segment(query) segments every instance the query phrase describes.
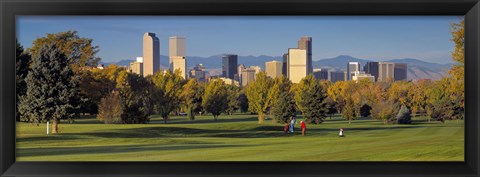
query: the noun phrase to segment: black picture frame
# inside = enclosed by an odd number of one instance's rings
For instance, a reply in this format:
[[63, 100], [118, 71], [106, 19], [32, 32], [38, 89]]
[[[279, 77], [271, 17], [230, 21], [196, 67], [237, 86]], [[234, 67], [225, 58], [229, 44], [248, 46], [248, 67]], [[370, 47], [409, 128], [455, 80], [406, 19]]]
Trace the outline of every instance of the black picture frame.
[[[201, 1], [197, 0], [104, 0], [100, 1], [90, 0], [0, 0], [1, 23], [0, 40], [0, 74], [0, 172], [1, 176], [162, 176], [453, 176], [478, 177], [480, 173], [479, 153], [480, 149], [479, 144], [479, 86], [480, 32], [480, 4], [478, 0], [205, 0]], [[465, 15], [465, 102], [466, 106], [465, 133], [465, 162], [460, 162], [15, 162], [15, 24], [15, 17], [19, 15]]]

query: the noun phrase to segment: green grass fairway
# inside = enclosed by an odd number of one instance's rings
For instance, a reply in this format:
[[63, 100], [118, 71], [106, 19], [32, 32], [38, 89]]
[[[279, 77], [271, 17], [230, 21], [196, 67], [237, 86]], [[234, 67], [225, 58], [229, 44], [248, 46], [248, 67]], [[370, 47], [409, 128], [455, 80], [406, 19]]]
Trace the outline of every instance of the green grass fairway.
[[[381, 121], [366, 119], [353, 121], [350, 125], [343, 118], [335, 117], [319, 125], [307, 124], [307, 136], [301, 136], [298, 123], [295, 135], [283, 134], [283, 125], [271, 123], [271, 119], [266, 120], [264, 124], [258, 124], [256, 115], [235, 115], [231, 116], [221, 115], [218, 122], [214, 122], [212, 116], [197, 116], [195, 121], [190, 121], [185, 117], [174, 117], [165, 125], [160, 117], [154, 115], [150, 124], [132, 124], [106, 125], [93, 118], [77, 119], [74, 124], [63, 123], [59, 125], [60, 135], [46, 135], [46, 127], [45, 123], [39, 126], [26, 123], [17, 123], [17, 160], [22, 161], [464, 161], [464, 121], [449, 121], [444, 124], [434, 121], [429, 123], [423, 118], [415, 118], [411, 125], [384, 125]], [[338, 138], [338, 131], [342, 126], [345, 130], [346, 138]], [[299, 118], [297, 122], [303, 119]]]

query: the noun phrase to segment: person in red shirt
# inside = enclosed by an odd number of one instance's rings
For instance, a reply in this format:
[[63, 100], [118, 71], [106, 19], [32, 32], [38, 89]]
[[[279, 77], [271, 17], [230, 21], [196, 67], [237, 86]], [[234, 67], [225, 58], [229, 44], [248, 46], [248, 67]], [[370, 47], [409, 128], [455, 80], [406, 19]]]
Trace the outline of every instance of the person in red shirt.
[[284, 129], [284, 133], [287, 134], [289, 129], [289, 125], [287, 121], [285, 121]]
[[306, 134], [306, 123], [303, 121], [301, 121], [301, 126], [302, 136], [305, 136]]

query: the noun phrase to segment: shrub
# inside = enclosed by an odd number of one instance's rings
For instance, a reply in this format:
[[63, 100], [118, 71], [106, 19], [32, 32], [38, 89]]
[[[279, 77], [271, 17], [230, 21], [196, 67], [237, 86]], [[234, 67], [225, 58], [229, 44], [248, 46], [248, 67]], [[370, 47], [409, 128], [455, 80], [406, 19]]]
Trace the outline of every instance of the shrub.
[[361, 108], [360, 109], [360, 115], [363, 117], [367, 117], [371, 115], [371, 111], [372, 107], [366, 104], [363, 104]]
[[402, 105], [401, 108], [398, 113], [396, 117], [396, 123], [399, 124], [410, 124], [411, 122], [411, 112], [406, 106]]
[[101, 99], [99, 106], [99, 112], [96, 118], [102, 121], [106, 124], [114, 124], [123, 123], [121, 116], [123, 113], [123, 108], [121, 100], [117, 92], [114, 92]]

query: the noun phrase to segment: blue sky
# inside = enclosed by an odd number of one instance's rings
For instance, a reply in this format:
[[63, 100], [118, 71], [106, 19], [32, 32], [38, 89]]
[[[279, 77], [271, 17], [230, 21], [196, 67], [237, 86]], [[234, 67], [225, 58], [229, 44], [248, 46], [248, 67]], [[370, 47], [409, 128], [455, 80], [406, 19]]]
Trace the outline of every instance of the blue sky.
[[379, 61], [384, 60], [406, 58], [414, 58], [437, 63], [451, 63], [450, 54], [454, 46], [450, 39], [450, 24], [461, 19], [457, 16], [17, 16], [17, 37], [22, 45], [26, 48], [30, 47], [35, 38], [44, 36], [48, 33], [54, 33], [70, 30], [77, 30], [80, 36], [94, 39], [94, 44], [100, 47], [98, 55], [103, 61], [112, 62], [127, 59], [134, 59], [142, 54], [142, 37], [145, 32], [155, 32], [160, 40], [160, 55], [168, 55], [168, 36], [186, 36], [187, 50], [187, 56], [201, 56], [205, 57], [225, 53], [232, 53], [240, 55], [261, 55], [280, 56], [289, 49], [297, 47], [297, 40], [302, 36], [311, 36], [313, 40], [313, 60], [337, 57], [339, 55], [350, 55], [354, 57]]

